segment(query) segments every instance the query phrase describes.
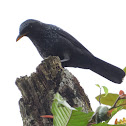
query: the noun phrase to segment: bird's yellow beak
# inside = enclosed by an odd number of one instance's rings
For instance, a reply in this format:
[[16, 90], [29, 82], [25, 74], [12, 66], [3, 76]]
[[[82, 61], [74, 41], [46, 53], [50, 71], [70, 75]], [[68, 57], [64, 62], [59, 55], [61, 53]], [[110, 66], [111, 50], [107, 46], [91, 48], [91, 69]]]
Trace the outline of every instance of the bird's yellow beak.
[[27, 33], [25, 33], [22, 35], [19, 34], [16, 40], [16, 42], [22, 38], [22, 37], [27, 35], [28, 31]]
[[24, 36], [22, 35], [18, 35], [17, 40], [16, 38], [16, 42], [22, 38]]

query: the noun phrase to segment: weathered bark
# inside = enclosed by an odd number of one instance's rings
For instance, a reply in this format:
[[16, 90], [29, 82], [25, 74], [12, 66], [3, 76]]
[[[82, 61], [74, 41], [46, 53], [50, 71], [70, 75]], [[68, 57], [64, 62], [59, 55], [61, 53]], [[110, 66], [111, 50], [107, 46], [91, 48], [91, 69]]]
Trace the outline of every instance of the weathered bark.
[[39, 117], [42, 115], [47, 115], [51, 114], [51, 106], [53, 101], [53, 97], [56, 92], [59, 92], [64, 99], [73, 107], [83, 107], [83, 111], [87, 113], [91, 111], [90, 103], [84, 91], [75, 77], [67, 70], [62, 68], [59, 57], [50, 57], [46, 59], [36, 68], [36, 72], [31, 74], [31, 76], [27, 76], [21, 77], [16, 79], [16, 84], [21, 92], [22, 96], [22, 97], [19, 101], [20, 111], [22, 118], [23, 122], [23, 126], [52, 126], [52, 120], [50, 119], [46, 119]]

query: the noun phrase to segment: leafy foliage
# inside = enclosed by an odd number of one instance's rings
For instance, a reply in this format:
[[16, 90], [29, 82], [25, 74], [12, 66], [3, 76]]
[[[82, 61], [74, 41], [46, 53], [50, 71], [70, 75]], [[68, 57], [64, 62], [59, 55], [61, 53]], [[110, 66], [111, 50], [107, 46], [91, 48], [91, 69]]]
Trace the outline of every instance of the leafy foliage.
[[[100, 98], [101, 96], [101, 101], [100, 102], [103, 104], [111, 106], [113, 105], [119, 96], [118, 94], [107, 93], [109, 94], [105, 97], [104, 98], [105, 94], [103, 94], [100, 96], [100, 95], [96, 97], [97, 101], [99, 101], [99, 96]], [[122, 99], [118, 100], [118, 101], [116, 105], [117, 106], [123, 106], [123, 109], [126, 109], [126, 99]]]
[[[103, 97], [106, 97], [108, 93], [108, 88], [106, 86], [102, 86], [103, 90], [104, 88], [105, 96]], [[96, 86], [100, 88], [100, 93], [101, 93], [101, 88], [99, 84], [96, 84]], [[101, 94], [100, 94], [100, 95], [101, 95]]]
[[72, 113], [72, 110], [64, 105], [65, 104], [62, 104], [64, 101], [62, 97], [61, 97], [59, 93], [56, 93], [54, 97], [54, 100], [52, 106], [52, 112], [54, 117], [53, 122], [54, 126], [66, 126]]
[[53, 122], [54, 126], [87, 126], [88, 122], [92, 116], [93, 114], [93, 112], [87, 113], [85, 113], [81, 111], [83, 109], [81, 108], [77, 108], [73, 110], [74, 109], [67, 104], [69, 103], [65, 104], [64, 105], [64, 101], [62, 97], [61, 97], [59, 93], [56, 93], [52, 106], [52, 112], [54, 117]]
[[98, 84], [95, 85], [100, 88], [100, 85]]
[[126, 75], [126, 66], [123, 70], [125, 73]]
[[100, 102], [103, 104], [111, 106], [115, 103], [116, 99], [120, 96], [117, 94], [107, 93], [109, 94], [105, 97], [104, 98], [105, 94], [101, 94], [101, 96], [100, 95], [96, 97], [97, 101], [99, 101], [99, 97], [101, 97], [101, 98]]
[[[102, 86], [104, 90], [105, 94], [101, 94], [95, 98], [99, 101], [100, 98], [100, 103], [111, 106], [110, 110], [107, 106], [99, 106], [94, 114], [92, 113], [94, 112], [86, 113], [82, 112], [82, 108], [81, 107], [77, 108], [74, 108], [69, 105], [62, 97], [59, 93], [56, 93], [54, 99], [52, 106], [53, 120], [53, 125], [56, 126], [115, 126], [113, 125], [109, 125], [108, 123], [111, 118], [119, 111], [122, 109], [126, 109], [126, 93], [125, 95], [124, 91], [120, 90], [119, 95], [117, 94], [108, 93], [108, 89], [104, 86]], [[100, 89], [101, 91], [101, 87], [98, 85], [97, 85]], [[120, 126], [124, 126], [122, 125], [117, 125]], [[42, 116], [42, 117], [46, 117], [46, 116]], [[121, 124], [123, 123], [119, 123], [117, 124]], [[47, 116], [48, 117], [48, 114]], [[49, 117], [50, 119], [50, 116]], [[103, 122], [104, 121], [106, 122]]]
[[85, 113], [81, 111], [83, 109], [81, 108], [75, 108], [79, 111], [73, 111], [70, 119], [67, 125], [68, 126], [87, 126], [88, 122], [92, 116], [93, 112], [87, 113]]
[[104, 98], [105, 97], [106, 97], [108, 93], [108, 88], [106, 86], [102, 86], [104, 90], [105, 94]]

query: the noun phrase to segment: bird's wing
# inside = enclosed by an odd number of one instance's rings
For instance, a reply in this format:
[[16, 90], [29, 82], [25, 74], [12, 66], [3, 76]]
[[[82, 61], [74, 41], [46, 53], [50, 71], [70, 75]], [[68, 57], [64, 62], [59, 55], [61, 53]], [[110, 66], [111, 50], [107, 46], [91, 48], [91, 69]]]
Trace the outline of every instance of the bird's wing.
[[61, 36], [66, 39], [72, 44], [76, 47], [79, 47], [77, 48], [81, 49], [81, 51], [85, 53], [85, 52], [90, 54], [93, 55], [93, 54], [86, 49], [82, 44], [71, 35], [63, 30], [59, 28], [56, 30], [56, 33], [60, 35]]

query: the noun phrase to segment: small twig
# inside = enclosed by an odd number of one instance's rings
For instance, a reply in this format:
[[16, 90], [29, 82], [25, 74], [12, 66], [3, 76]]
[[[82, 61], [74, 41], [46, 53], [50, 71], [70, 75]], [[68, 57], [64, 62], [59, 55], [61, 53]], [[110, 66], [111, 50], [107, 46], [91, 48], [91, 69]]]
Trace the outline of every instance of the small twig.
[[94, 122], [92, 123], [90, 123], [86, 126], [92, 126], [92, 125], [97, 123]]
[[123, 97], [119, 96], [112, 107], [111, 108], [111, 109], [116, 108], [120, 106], [126, 105], [126, 104], [123, 104], [116, 106], [117, 102], [121, 99], [126, 99], [126, 97]]
[[119, 100], [120, 100], [120, 96], [119, 96], [112, 107], [111, 106], [111, 110], [112, 108], [116, 108], [116, 105]]
[[101, 104], [101, 88], [100, 86], [100, 90], [99, 101], [100, 106]]
[[119, 108], [118, 107], [126, 105], [126, 104], [122, 104], [117, 106], [113, 107], [115, 108]]

